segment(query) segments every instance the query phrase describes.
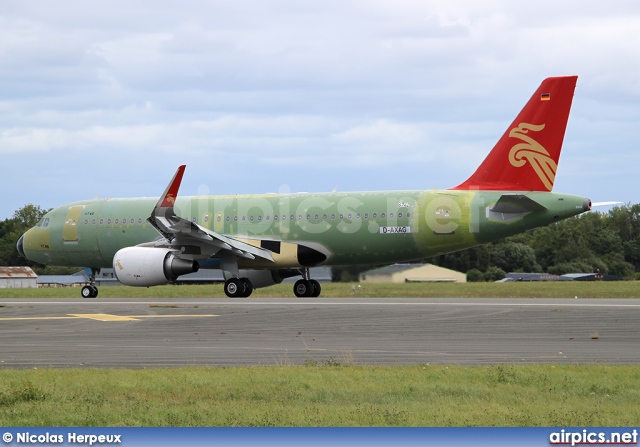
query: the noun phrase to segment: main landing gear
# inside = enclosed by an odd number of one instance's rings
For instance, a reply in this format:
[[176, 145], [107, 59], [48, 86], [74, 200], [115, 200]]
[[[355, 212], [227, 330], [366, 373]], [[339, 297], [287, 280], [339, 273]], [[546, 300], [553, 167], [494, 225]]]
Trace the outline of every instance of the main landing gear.
[[247, 278], [231, 278], [226, 280], [224, 286], [224, 290], [226, 295], [231, 298], [240, 297], [249, 297], [253, 291], [253, 287], [251, 281]]
[[[298, 280], [293, 287], [293, 291], [296, 297], [318, 297], [321, 292], [321, 286], [319, 282], [309, 278], [309, 268], [304, 268], [299, 270], [292, 270], [290, 274], [283, 276], [284, 278], [292, 276], [296, 276], [296, 271], [302, 276], [302, 279]], [[236, 278], [232, 277], [227, 279], [224, 284], [224, 291], [227, 296], [231, 298], [249, 297], [254, 289], [252, 282], [247, 278]], [[262, 287], [269, 285], [277, 284], [282, 281], [282, 277], [266, 285], [257, 278], [258, 284], [262, 284]]]
[[320, 295], [321, 289], [320, 283], [318, 281], [310, 279], [309, 269], [305, 267], [300, 271], [302, 278], [295, 283], [293, 290], [296, 297], [317, 297]]
[[294, 286], [294, 294], [298, 297], [317, 297], [320, 295], [321, 289], [320, 283], [318, 281], [310, 279], [311, 280], [301, 279], [296, 282]]
[[83, 298], [96, 298], [98, 295], [98, 290], [95, 284], [95, 276], [99, 271], [96, 269], [91, 269], [91, 273], [89, 276], [89, 285], [84, 286], [81, 290], [81, 294]]

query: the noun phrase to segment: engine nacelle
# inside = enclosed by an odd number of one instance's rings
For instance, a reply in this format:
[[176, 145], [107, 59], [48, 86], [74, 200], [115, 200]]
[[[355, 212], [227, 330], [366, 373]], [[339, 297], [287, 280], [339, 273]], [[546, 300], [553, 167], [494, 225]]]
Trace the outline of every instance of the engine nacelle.
[[279, 284], [286, 278], [287, 278], [301, 274], [296, 270], [287, 269], [269, 270], [248, 270], [243, 269], [239, 271], [239, 277], [246, 278], [250, 280], [254, 288], [261, 288]]
[[165, 284], [175, 280], [178, 276], [198, 271], [199, 267], [197, 262], [183, 259], [176, 256], [173, 251], [165, 248], [141, 247], [127, 247], [116, 252], [113, 261], [113, 266], [116, 277], [120, 283], [131, 286], [146, 287]]

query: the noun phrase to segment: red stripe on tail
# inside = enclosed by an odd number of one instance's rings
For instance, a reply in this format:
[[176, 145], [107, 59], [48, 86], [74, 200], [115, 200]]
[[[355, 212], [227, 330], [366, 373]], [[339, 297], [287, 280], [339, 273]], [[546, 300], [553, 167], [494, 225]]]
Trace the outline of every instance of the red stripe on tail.
[[568, 77], [553, 77], [545, 79], [531, 98], [473, 175], [463, 183], [451, 189], [456, 190], [496, 190], [519, 191], [551, 191], [553, 186], [577, 79], [577, 75]]

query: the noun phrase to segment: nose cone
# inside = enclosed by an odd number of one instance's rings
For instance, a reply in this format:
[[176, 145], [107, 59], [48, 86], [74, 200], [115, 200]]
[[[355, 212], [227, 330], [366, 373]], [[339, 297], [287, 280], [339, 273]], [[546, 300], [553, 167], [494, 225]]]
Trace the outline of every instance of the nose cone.
[[18, 252], [21, 256], [26, 258], [26, 256], [24, 250], [24, 233], [19, 239], [16, 246]]

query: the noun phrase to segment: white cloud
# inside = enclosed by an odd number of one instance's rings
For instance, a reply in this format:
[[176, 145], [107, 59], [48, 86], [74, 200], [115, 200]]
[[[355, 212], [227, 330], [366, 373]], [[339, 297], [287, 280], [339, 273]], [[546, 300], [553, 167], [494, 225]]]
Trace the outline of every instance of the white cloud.
[[[0, 219], [27, 202], [50, 201], [50, 205], [82, 198], [75, 194], [85, 186], [36, 189], [22, 179], [61, 171], [79, 183], [96, 182], [96, 189], [131, 195], [141, 183], [161, 190], [166, 179], [145, 180], [160, 171], [172, 173], [178, 163], [188, 163], [195, 185], [208, 184], [212, 192], [228, 189], [259, 192], [290, 184], [292, 189], [313, 190], [341, 185], [341, 190], [452, 186], [470, 174], [545, 76], [580, 74], [568, 135], [570, 153], [562, 156], [581, 168], [562, 170], [568, 191], [587, 194], [597, 183], [609, 189], [630, 191], [624, 177], [607, 171], [598, 182], [582, 182], [579, 171], [599, 174], [603, 149], [611, 165], [630, 166], [625, 160], [634, 159], [640, 73], [635, 64], [640, 58], [636, 35], [640, 25], [640, 4], [630, 0], [613, 4], [594, 1], [488, 2], [461, 1], [365, 0], [310, 2], [240, 0], [236, 2], [193, 0], [176, 3], [135, 0], [50, 2], [37, 8], [27, 2], [7, 0], [0, 12], [0, 148], [3, 159], [0, 172], [6, 182], [23, 186], [0, 210]], [[127, 172], [122, 183], [103, 183], [106, 169]], [[93, 175], [74, 175], [89, 165]], [[637, 195], [618, 199], [639, 202]]]

